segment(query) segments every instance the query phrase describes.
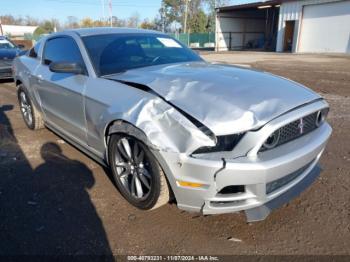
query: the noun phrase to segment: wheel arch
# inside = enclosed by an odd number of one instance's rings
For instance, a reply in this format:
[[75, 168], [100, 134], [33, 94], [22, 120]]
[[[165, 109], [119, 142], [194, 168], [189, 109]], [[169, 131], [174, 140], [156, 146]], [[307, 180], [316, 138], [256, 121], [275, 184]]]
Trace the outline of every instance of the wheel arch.
[[16, 87], [17, 87], [22, 84], [24, 83], [19, 79], [16, 79], [15, 83]]
[[131, 123], [125, 120], [117, 119], [110, 122], [107, 126], [106, 124], [105, 133], [106, 157], [107, 162], [109, 166], [109, 142], [111, 135], [116, 134], [126, 134], [130, 136], [134, 137], [142, 142], [149, 147], [150, 150], [156, 158], [164, 173], [167, 181], [168, 185], [170, 191], [171, 201], [176, 200], [175, 195], [173, 190], [173, 186], [175, 186], [176, 182], [170, 174], [171, 172], [165, 161], [159, 152], [160, 150], [150, 142], [146, 134], [140, 129]]
[[15, 80], [15, 84], [18, 92], [20, 86], [24, 89], [26, 90], [27, 94], [31, 100], [32, 103], [35, 108], [39, 114], [43, 116], [43, 112], [41, 107], [40, 98], [41, 97], [38, 97], [32, 88], [29, 88], [29, 83], [27, 83], [21, 79], [20, 78], [16, 78]]
[[112, 134], [121, 133], [131, 135], [145, 143], [146, 145], [151, 146], [154, 150], [155, 148], [154, 147], [149, 141], [145, 133], [140, 129], [131, 123], [125, 120], [119, 119], [115, 119], [117, 120], [113, 120], [106, 125], [104, 134], [106, 147], [108, 147], [109, 138]]

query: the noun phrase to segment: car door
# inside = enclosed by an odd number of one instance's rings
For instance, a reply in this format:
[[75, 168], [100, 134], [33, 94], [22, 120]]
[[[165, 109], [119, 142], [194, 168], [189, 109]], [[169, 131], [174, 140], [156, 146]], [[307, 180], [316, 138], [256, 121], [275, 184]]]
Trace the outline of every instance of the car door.
[[88, 74], [59, 73], [50, 71], [49, 66], [52, 62], [66, 62], [79, 63], [85, 67], [81, 53], [77, 44], [73, 38], [69, 36], [58, 36], [53, 38], [48, 39], [45, 44], [42, 56], [42, 63], [37, 68], [35, 74], [37, 83], [37, 87], [46, 121], [60, 131], [74, 139], [78, 142], [82, 142], [86, 141], [86, 130], [84, 108], [84, 93], [88, 79]]

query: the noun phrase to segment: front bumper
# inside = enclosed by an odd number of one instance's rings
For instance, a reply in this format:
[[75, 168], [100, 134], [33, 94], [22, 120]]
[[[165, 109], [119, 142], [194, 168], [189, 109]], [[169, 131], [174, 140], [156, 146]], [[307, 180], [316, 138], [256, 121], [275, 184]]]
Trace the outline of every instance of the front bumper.
[[292, 199], [296, 197], [301, 193], [307, 189], [319, 176], [321, 171], [320, 167], [317, 164], [305, 177], [294, 186], [289, 189], [279, 196], [273, 199], [261, 206], [246, 210], [245, 211], [247, 218], [247, 222], [254, 222], [264, 220], [270, 213], [274, 209], [278, 208]]
[[[189, 156], [162, 152], [162, 157], [166, 173], [173, 175], [168, 177], [175, 195], [179, 208], [189, 211], [200, 212], [204, 214], [219, 214], [246, 211], [247, 221], [256, 221], [265, 219], [272, 209], [277, 207], [304, 191], [319, 174], [318, 161], [322, 154], [332, 131], [328, 123], [324, 123], [320, 128], [292, 142], [281, 146], [273, 150], [261, 153], [255, 156], [238, 157], [234, 159], [214, 160], [196, 159]], [[219, 191], [228, 186], [244, 186], [244, 192], [228, 194], [223, 194]], [[177, 181], [187, 181], [202, 184], [200, 188], [181, 187]], [[292, 179], [283, 184], [283, 179], [292, 175]], [[271, 185], [275, 187], [272, 191], [267, 190]]]
[[12, 70], [12, 66], [13, 60], [9, 59], [7, 60], [0, 59], [0, 79], [6, 79], [13, 78]]

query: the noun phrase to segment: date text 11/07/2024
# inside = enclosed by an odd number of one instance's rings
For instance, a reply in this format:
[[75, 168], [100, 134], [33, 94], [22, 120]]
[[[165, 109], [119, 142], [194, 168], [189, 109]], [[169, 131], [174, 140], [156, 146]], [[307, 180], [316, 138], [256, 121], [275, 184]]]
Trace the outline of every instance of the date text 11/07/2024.
[[205, 255], [201, 256], [129, 256], [127, 257], [127, 261], [220, 261], [219, 257], [215, 256], [210, 256]]

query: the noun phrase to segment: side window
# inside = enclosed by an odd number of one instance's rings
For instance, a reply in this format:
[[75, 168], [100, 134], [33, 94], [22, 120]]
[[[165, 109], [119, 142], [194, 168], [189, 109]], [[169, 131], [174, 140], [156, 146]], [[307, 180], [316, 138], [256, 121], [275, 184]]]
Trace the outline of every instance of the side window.
[[40, 41], [36, 43], [34, 47], [30, 49], [28, 56], [33, 58], [37, 58], [38, 57], [38, 53], [41, 45], [41, 41]]
[[73, 39], [69, 37], [58, 37], [56, 38], [50, 39], [45, 43], [43, 58], [44, 64], [48, 65], [52, 62], [71, 62], [84, 64], [80, 51], [77, 45]]

